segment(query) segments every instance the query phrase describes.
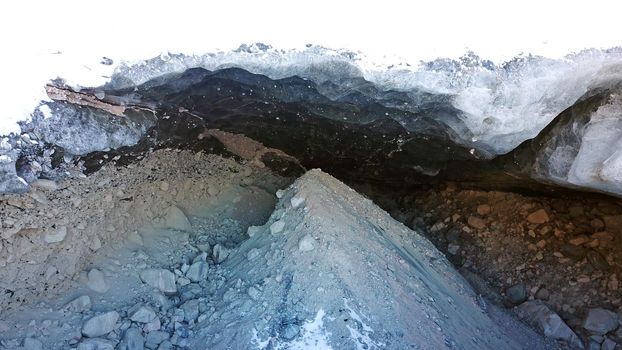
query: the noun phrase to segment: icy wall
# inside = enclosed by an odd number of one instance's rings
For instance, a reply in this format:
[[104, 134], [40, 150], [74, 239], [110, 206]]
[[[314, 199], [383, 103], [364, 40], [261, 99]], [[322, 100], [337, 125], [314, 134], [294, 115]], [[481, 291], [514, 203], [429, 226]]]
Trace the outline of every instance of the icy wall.
[[[41, 105], [33, 114], [34, 120], [21, 126], [29, 139], [62, 148], [66, 154], [79, 155], [134, 145], [163, 118], [181, 118], [177, 124], [187, 124], [188, 128], [219, 127], [227, 131], [244, 133], [274, 147], [306, 159], [308, 165], [345, 168], [364, 161], [366, 171], [375, 172], [373, 166], [389, 168], [394, 172], [405, 171], [400, 181], [418, 177], [433, 178], [457, 172], [472, 179], [494, 168], [499, 172], [515, 173], [528, 172], [530, 176], [545, 182], [621, 194], [622, 190], [617, 175], [618, 163], [616, 149], [620, 99], [612, 99], [593, 116], [594, 123], [573, 133], [574, 142], [537, 155], [537, 159], [525, 160], [522, 155], [519, 170], [498, 160], [500, 155], [511, 153], [517, 146], [547, 132], [547, 127], [561, 113], [595, 91], [610, 90], [615, 83], [621, 81], [622, 49], [588, 50], [557, 60], [525, 55], [498, 65], [470, 53], [456, 60], [440, 59], [411, 66], [403, 63], [390, 66], [375, 65], [363, 56], [349, 51], [310, 46], [303, 50], [279, 50], [263, 44], [243, 45], [234, 51], [200, 55], [166, 54], [136, 64], [121, 63], [104, 86], [86, 89], [72, 85], [93, 100], [116, 106], [138, 108], [134, 115], [112, 116], [92, 105], [68, 107], [59, 102]], [[319, 126], [334, 133], [314, 140], [311, 130]], [[5, 150], [9, 169], [17, 160]], [[18, 146], [12, 153], [23, 154], [23, 149]], [[296, 128], [306, 129], [298, 136]], [[195, 117], [203, 121], [186, 122]], [[285, 117], [293, 113], [301, 118]]]

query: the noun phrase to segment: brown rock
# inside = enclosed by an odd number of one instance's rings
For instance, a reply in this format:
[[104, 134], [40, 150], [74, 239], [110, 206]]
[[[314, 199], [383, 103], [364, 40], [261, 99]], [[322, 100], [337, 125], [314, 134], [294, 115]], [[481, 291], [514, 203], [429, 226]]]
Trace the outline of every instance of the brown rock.
[[527, 216], [527, 221], [532, 224], [542, 224], [548, 222], [550, 219], [545, 209], [540, 209], [534, 212], [533, 212]]
[[612, 216], [607, 216], [603, 217], [603, 218], [607, 231], [618, 234], [622, 234], [622, 215], [616, 215]]
[[593, 219], [592, 219], [590, 223], [591, 227], [592, 227], [597, 230], [603, 229], [605, 226], [604, 222], [601, 220], [597, 218]]
[[489, 214], [491, 211], [491, 206], [487, 204], [482, 204], [477, 207], [477, 211], [478, 215], [484, 216]]
[[468, 225], [476, 229], [480, 229], [480, 230], [486, 227], [486, 222], [482, 219], [478, 217], [474, 216], [470, 216], [468, 219]]
[[584, 244], [590, 240], [587, 236], [583, 235], [579, 235], [569, 240], [568, 243], [569, 243], [575, 246], [579, 246]]

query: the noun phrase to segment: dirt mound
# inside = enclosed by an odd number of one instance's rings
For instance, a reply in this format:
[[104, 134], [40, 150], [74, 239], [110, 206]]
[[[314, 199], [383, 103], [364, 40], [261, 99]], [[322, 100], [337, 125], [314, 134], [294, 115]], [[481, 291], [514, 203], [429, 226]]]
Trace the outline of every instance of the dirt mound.
[[469, 286], [429, 241], [394, 220], [370, 201], [330, 176], [318, 170], [312, 170], [296, 181], [287, 191], [279, 193], [282, 198], [267, 224], [259, 228], [249, 228], [250, 237], [223, 262], [220, 273], [227, 282], [213, 293], [219, 314], [198, 325], [197, 339], [189, 347], [206, 346], [211, 349], [246, 347], [277, 349], [325, 348], [346, 349], [503, 348], [542, 348], [536, 336], [508, 319], [500, 320], [497, 312], [488, 312], [484, 302], [478, 299]]

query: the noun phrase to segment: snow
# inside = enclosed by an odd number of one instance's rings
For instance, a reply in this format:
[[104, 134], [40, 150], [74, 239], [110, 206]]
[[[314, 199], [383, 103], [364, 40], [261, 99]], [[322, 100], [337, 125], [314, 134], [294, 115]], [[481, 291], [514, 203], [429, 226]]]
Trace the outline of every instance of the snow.
[[[382, 349], [386, 347], [386, 344], [382, 342], [375, 342], [370, 335], [375, 331], [366, 324], [363, 320], [348, 304], [348, 300], [344, 298], [344, 303], [345, 307], [348, 311], [351, 319], [357, 322], [359, 327], [355, 328], [348, 325], [347, 327], [350, 333], [352, 339], [355, 343], [358, 350], [365, 350]], [[366, 319], [365, 315], [363, 315]]]
[[[285, 342], [277, 343], [274, 348], [277, 350], [283, 350], [287, 349], [296, 350], [331, 350], [333, 349], [329, 344], [330, 333], [324, 329], [324, 322], [323, 320], [326, 314], [323, 309], [319, 309], [314, 319], [307, 322], [301, 327], [300, 336], [289, 342]], [[266, 349], [270, 343], [269, 339], [262, 341], [259, 336], [257, 330], [253, 328], [252, 333], [251, 344], [257, 347], [255, 349]]]
[[[568, 66], [558, 65], [541, 77], [537, 68], [526, 73], [526, 78], [499, 82], [499, 75], [482, 71], [467, 77], [471, 85], [457, 90], [449, 86], [442, 74], [412, 72], [420, 61], [444, 57], [456, 58], [471, 50], [498, 63], [511, 59], [522, 52], [556, 58], [588, 47], [603, 48], [620, 45], [616, 15], [621, 4], [608, 0], [596, 0], [587, 7], [580, 4], [526, 0], [508, 9], [488, 0], [411, 3], [389, 0], [381, 4], [365, 3], [350, 4], [324, 0], [294, 6], [274, 0], [257, 3], [237, 1], [203, 3], [187, 1], [172, 6], [165, 2], [111, 0], [104, 6], [89, 8], [69, 2], [51, 2], [41, 1], [11, 4], [0, 24], [3, 33], [14, 33], [3, 40], [3, 53], [0, 57], [0, 73], [4, 80], [0, 93], [6, 100], [0, 120], [0, 135], [20, 132], [17, 121], [27, 119], [40, 100], [47, 99], [43, 87], [50, 79], [61, 77], [73, 86], [94, 86], [103, 84], [124, 59], [130, 66], [147, 58], [159, 56], [166, 61], [171, 61], [171, 52], [201, 55], [212, 52], [224, 57], [219, 62], [244, 66], [258, 72], [262, 66], [282, 67], [288, 63], [299, 62], [281, 73], [308, 71], [310, 75], [320, 75], [326, 62], [337, 59], [331, 68], [346, 68], [339, 74], [358, 74], [357, 70], [382, 86], [399, 88], [422, 87], [435, 91], [447, 90], [459, 93], [455, 104], [467, 114], [467, 123], [484, 145], [502, 153], [522, 138], [530, 136], [583, 89], [582, 83], [568, 90], [576, 81], [585, 82], [585, 75], [596, 74], [601, 64], [593, 61]], [[244, 53], [237, 61], [226, 55], [240, 43], [267, 42], [284, 51], [284, 57], [255, 50], [255, 59], [243, 61]], [[343, 49], [311, 53], [304, 51], [308, 42]], [[357, 53], [355, 67], [343, 65], [344, 57]], [[173, 60], [166, 71], [186, 68]], [[113, 58], [113, 65], [100, 64], [104, 56]], [[500, 142], [493, 137], [517, 132], [519, 136], [503, 136]], [[538, 103], [547, 98], [560, 100], [556, 103]], [[235, 22], [230, 19], [226, 14], [235, 14]], [[591, 67], [583, 76], [577, 73]], [[113, 25], [111, 19], [124, 25]], [[528, 127], [523, 124], [529, 116]]]

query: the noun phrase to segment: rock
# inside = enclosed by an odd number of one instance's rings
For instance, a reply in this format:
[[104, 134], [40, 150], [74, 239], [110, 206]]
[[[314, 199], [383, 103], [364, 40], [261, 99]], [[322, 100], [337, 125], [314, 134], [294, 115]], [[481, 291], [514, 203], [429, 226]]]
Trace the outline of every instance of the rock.
[[222, 263], [228, 256], [231, 253], [228, 249], [223, 246], [219, 244], [216, 244], [213, 248], [212, 256], [214, 261], [218, 264]]
[[248, 260], [252, 260], [259, 256], [260, 254], [260, 250], [256, 248], [253, 248], [249, 250], [247, 254], [247, 258]]
[[67, 228], [64, 226], [62, 226], [58, 228], [53, 230], [46, 233], [44, 237], [44, 242], [49, 244], [62, 242], [65, 238], [67, 234]]
[[247, 230], [247, 233], [249, 237], [252, 237], [261, 231], [261, 227], [257, 226], [249, 226]]
[[606, 230], [615, 234], [622, 234], [622, 215], [610, 215], [612, 216], [607, 216], [603, 217], [603, 220], [605, 224]]
[[294, 209], [298, 208], [301, 204], [305, 202], [305, 198], [296, 196], [295, 196], [291, 198], [290, 201], [291, 204]]
[[177, 294], [177, 288], [175, 282], [175, 275], [171, 271], [163, 269], [147, 269], [140, 272], [140, 279], [145, 283], [155, 288], [159, 289], [162, 293], [167, 294]]
[[584, 244], [588, 242], [589, 240], [589, 238], [587, 236], [583, 235], [579, 235], [569, 240], [568, 243], [575, 246], [579, 246]]
[[603, 221], [597, 218], [595, 218], [590, 221], [590, 226], [596, 230], [600, 230], [606, 227]]
[[90, 319], [83, 325], [82, 330], [82, 334], [87, 337], [92, 338], [102, 336], [107, 334], [114, 330], [116, 323], [119, 318], [119, 314], [115, 311], [111, 311], [106, 313], [98, 315]]
[[315, 240], [311, 236], [307, 234], [299, 241], [298, 247], [299, 251], [305, 252], [313, 250], [315, 245]]
[[607, 287], [608, 289], [613, 291], [617, 291], [619, 287], [619, 283], [616, 273], [612, 274], [607, 282]]
[[93, 339], [86, 339], [78, 345], [77, 350], [114, 350], [114, 344], [112, 341], [104, 339], [95, 338]]
[[189, 268], [185, 275], [190, 281], [194, 282], [198, 282], [206, 280], [209, 270], [209, 265], [204, 261], [197, 261], [192, 264]]
[[95, 237], [90, 241], [89, 248], [94, 251], [95, 251], [99, 250], [102, 246], [101, 240], [97, 237]]
[[291, 340], [295, 338], [299, 333], [300, 332], [300, 328], [297, 324], [290, 323], [285, 326], [280, 334], [279, 333], [280, 337], [286, 340]]
[[87, 285], [90, 289], [99, 293], [105, 293], [109, 288], [105, 280], [104, 274], [100, 270], [93, 268], [88, 273], [88, 278]]
[[544, 300], [548, 300], [550, 296], [550, 295], [549, 291], [545, 288], [541, 288], [535, 293], [534, 297], [537, 299]]
[[487, 204], [482, 204], [477, 206], [477, 211], [478, 215], [484, 216], [489, 214], [491, 211], [491, 206]]
[[58, 186], [56, 182], [52, 180], [44, 179], [40, 179], [36, 180], [30, 184], [32, 188], [35, 188], [47, 191], [54, 191], [58, 190]]
[[587, 254], [587, 259], [592, 266], [597, 269], [603, 271], [607, 271], [611, 268], [610, 267], [606, 259], [598, 252], [594, 250], [590, 250]]
[[579, 338], [557, 314], [552, 311], [545, 305], [537, 301], [528, 301], [517, 307], [519, 317], [529, 324], [543, 332], [545, 336], [561, 341], [565, 342], [573, 348], [582, 349], [583, 345]]
[[157, 316], [154, 310], [147, 306], [141, 304], [137, 304], [128, 312], [130, 320], [134, 322], [141, 323], [147, 323], [151, 322], [155, 320]]
[[146, 336], [146, 341], [145, 346], [150, 349], [154, 349], [160, 344], [165, 341], [169, 339], [170, 337], [168, 333], [163, 331], [151, 331], [153, 332], [149, 332]]
[[285, 192], [285, 191], [280, 189], [276, 191], [276, 196], [279, 200], [280, 199], [284, 196]]
[[602, 342], [600, 350], [615, 350], [617, 345], [617, 343], [611, 339], [607, 338]]
[[563, 244], [560, 249], [560, 251], [563, 255], [576, 261], [578, 261], [582, 259], [586, 256], [588, 250], [580, 246], [576, 246], [568, 244]]
[[528, 297], [527, 289], [524, 284], [520, 283], [510, 287], [506, 289], [506, 297], [509, 302], [514, 305], [518, 305], [525, 301]]
[[283, 231], [283, 230], [285, 226], [284, 222], [280, 220], [279, 220], [275, 222], [270, 226], [270, 231], [272, 235], [275, 235]]
[[461, 248], [460, 245], [455, 244], [451, 243], [447, 245], [447, 251], [449, 254], [454, 255], [458, 254]]
[[120, 350], [143, 350], [144, 346], [145, 340], [140, 330], [133, 327], [126, 330], [122, 341], [119, 345], [117, 349]]
[[545, 209], [540, 209], [534, 212], [533, 212], [527, 216], [527, 221], [532, 224], [542, 224], [547, 222], [550, 220], [548, 214]]
[[184, 311], [184, 319], [186, 322], [195, 321], [199, 315], [199, 302], [197, 299], [193, 299], [188, 301], [183, 304], [182, 304], [180, 308]]
[[169, 183], [165, 181], [162, 181], [160, 184], [160, 190], [164, 192], [168, 191], [169, 189]]
[[181, 209], [175, 206], [171, 206], [167, 211], [165, 218], [165, 224], [167, 228], [183, 231], [191, 231], [192, 227], [188, 219]]
[[127, 238], [129, 242], [142, 246], [144, 244], [142, 236], [136, 231], [133, 231], [128, 234]]
[[80, 312], [89, 311], [91, 308], [91, 300], [89, 296], [88, 295], [85, 295], [78, 297], [67, 304], [65, 305], [64, 309], [73, 312]]
[[35, 338], [32, 338], [28, 337], [30, 338], [25, 338], [23, 342], [23, 350], [43, 350], [43, 343], [39, 340]]
[[252, 286], [248, 288], [247, 293], [253, 300], [258, 300], [260, 296], [261, 293], [256, 287]]
[[158, 350], [173, 350], [174, 348], [172, 342], [168, 340], [166, 340], [162, 342], [157, 349]]
[[480, 230], [485, 228], [486, 226], [486, 222], [482, 219], [478, 217], [472, 216], [470, 216], [467, 221], [469, 225], [470, 226], [476, 229]]
[[603, 335], [614, 330], [619, 326], [618, 322], [619, 318], [617, 314], [611, 311], [599, 308], [590, 309], [583, 322], [583, 328], [594, 334]]
[[160, 330], [162, 325], [160, 319], [156, 317], [154, 320], [148, 323], [144, 324], [143, 329], [144, 332], [147, 333]]

